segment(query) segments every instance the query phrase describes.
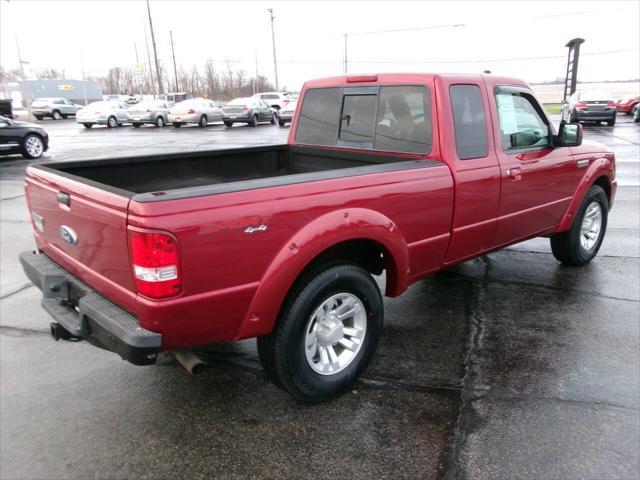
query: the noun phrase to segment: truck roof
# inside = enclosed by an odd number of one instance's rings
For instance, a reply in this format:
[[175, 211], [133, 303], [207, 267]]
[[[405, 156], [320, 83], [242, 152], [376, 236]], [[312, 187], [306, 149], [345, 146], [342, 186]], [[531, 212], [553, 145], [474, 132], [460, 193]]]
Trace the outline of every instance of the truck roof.
[[313, 88], [333, 86], [360, 85], [374, 85], [384, 83], [418, 83], [427, 81], [431, 82], [438, 77], [450, 79], [454, 79], [461, 82], [469, 81], [476, 82], [482, 79], [488, 84], [493, 85], [497, 84], [528, 85], [523, 80], [512, 77], [498, 76], [489, 74], [455, 73], [374, 73], [370, 74], [356, 74], [328, 77], [307, 81], [304, 86], [306, 88]]

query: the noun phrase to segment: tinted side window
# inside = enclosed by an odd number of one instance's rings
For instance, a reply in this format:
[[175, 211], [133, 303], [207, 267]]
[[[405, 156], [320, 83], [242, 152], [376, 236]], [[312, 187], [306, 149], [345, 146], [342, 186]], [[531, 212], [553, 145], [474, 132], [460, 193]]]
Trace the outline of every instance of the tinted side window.
[[377, 101], [377, 95], [344, 95], [339, 138], [343, 141], [372, 143], [375, 127], [375, 120]]
[[380, 88], [378, 112], [376, 122], [375, 138], [373, 146], [375, 150], [425, 154], [430, 152], [432, 143], [432, 133], [430, 100], [426, 86], [388, 86]]
[[311, 89], [307, 91], [304, 97], [297, 127], [295, 140], [300, 143], [330, 146], [335, 146], [338, 133], [338, 126], [340, 107], [340, 88], [327, 88], [325, 89]]
[[488, 152], [488, 144], [484, 110], [481, 93], [479, 87], [475, 85], [452, 85], [450, 88], [450, 96], [453, 114], [457, 156], [461, 160], [486, 157]]
[[503, 150], [507, 150], [515, 148], [544, 147], [549, 145], [549, 127], [537, 109], [538, 105], [532, 96], [524, 92], [499, 92], [496, 95], [500, 124]]

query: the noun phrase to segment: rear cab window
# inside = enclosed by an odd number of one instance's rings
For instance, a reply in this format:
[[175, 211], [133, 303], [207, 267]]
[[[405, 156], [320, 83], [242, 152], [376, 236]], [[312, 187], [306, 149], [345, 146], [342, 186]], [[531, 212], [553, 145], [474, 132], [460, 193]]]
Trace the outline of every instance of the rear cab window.
[[467, 160], [477, 158], [485, 158], [488, 154], [488, 140], [486, 124], [486, 117], [480, 89], [477, 85], [469, 84], [456, 84], [450, 86], [449, 92], [453, 115], [457, 157], [461, 160]]
[[431, 108], [429, 91], [425, 85], [391, 85], [387, 86], [330, 88], [314, 88], [307, 90], [304, 96], [295, 137], [296, 143], [383, 151], [426, 155], [431, 152], [432, 138]]

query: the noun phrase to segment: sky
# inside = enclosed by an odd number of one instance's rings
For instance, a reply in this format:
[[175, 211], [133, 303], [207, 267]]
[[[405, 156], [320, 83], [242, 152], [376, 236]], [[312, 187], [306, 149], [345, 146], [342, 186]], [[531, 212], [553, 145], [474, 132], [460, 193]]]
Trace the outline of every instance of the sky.
[[[586, 40], [581, 49], [579, 81], [640, 79], [640, 1], [547, 1], [527, 2], [505, 1], [485, 2], [448, 1], [198, 1], [152, 0], [150, 3], [159, 58], [166, 71], [171, 72], [172, 64], [169, 30], [173, 32], [177, 64], [187, 69], [213, 61], [217, 69], [225, 70], [227, 62], [253, 76], [256, 70], [274, 82], [274, 71], [269, 8], [273, 8], [280, 87], [296, 91], [308, 79], [344, 73], [344, 33], [347, 37], [347, 73], [382, 72], [479, 72], [486, 70], [535, 82], [551, 80], [565, 75], [568, 40], [579, 36]], [[17, 43], [29, 75], [45, 67], [64, 70], [68, 79], [81, 79], [83, 66], [87, 75], [102, 76], [112, 66], [136, 66], [136, 47], [140, 64], [147, 68], [146, 37], [151, 50], [146, 1], [70, 1], [0, 0], [0, 65], [6, 69], [18, 68]]]

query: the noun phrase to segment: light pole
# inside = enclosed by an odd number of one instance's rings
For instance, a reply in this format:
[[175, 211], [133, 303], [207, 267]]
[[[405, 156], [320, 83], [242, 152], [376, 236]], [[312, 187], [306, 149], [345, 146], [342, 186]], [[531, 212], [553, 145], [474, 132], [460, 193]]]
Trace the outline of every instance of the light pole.
[[163, 94], [164, 92], [159, 64], [158, 60], [157, 51], [154, 32], [153, 27], [151, 14], [150, 9], [149, 0], [146, 1], [147, 5], [149, 22], [152, 41], [152, 45], [153, 49], [156, 68], [156, 73], [158, 85], [158, 93]]
[[279, 90], [278, 71], [277, 67], [276, 50], [275, 34], [274, 25], [274, 20], [275, 18], [273, 14], [273, 9], [268, 9], [270, 16], [272, 36], [273, 56], [274, 66], [275, 82], [275, 86], [276, 90]]
[[177, 92], [179, 91], [178, 80], [177, 70], [175, 56], [174, 45], [172, 31], [170, 31], [171, 46], [172, 50], [173, 63], [174, 67], [175, 85], [175, 91]]
[[348, 36], [345, 32], [344, 37], [344, 74], [348, 74], [348, 61], [347, 50]]

